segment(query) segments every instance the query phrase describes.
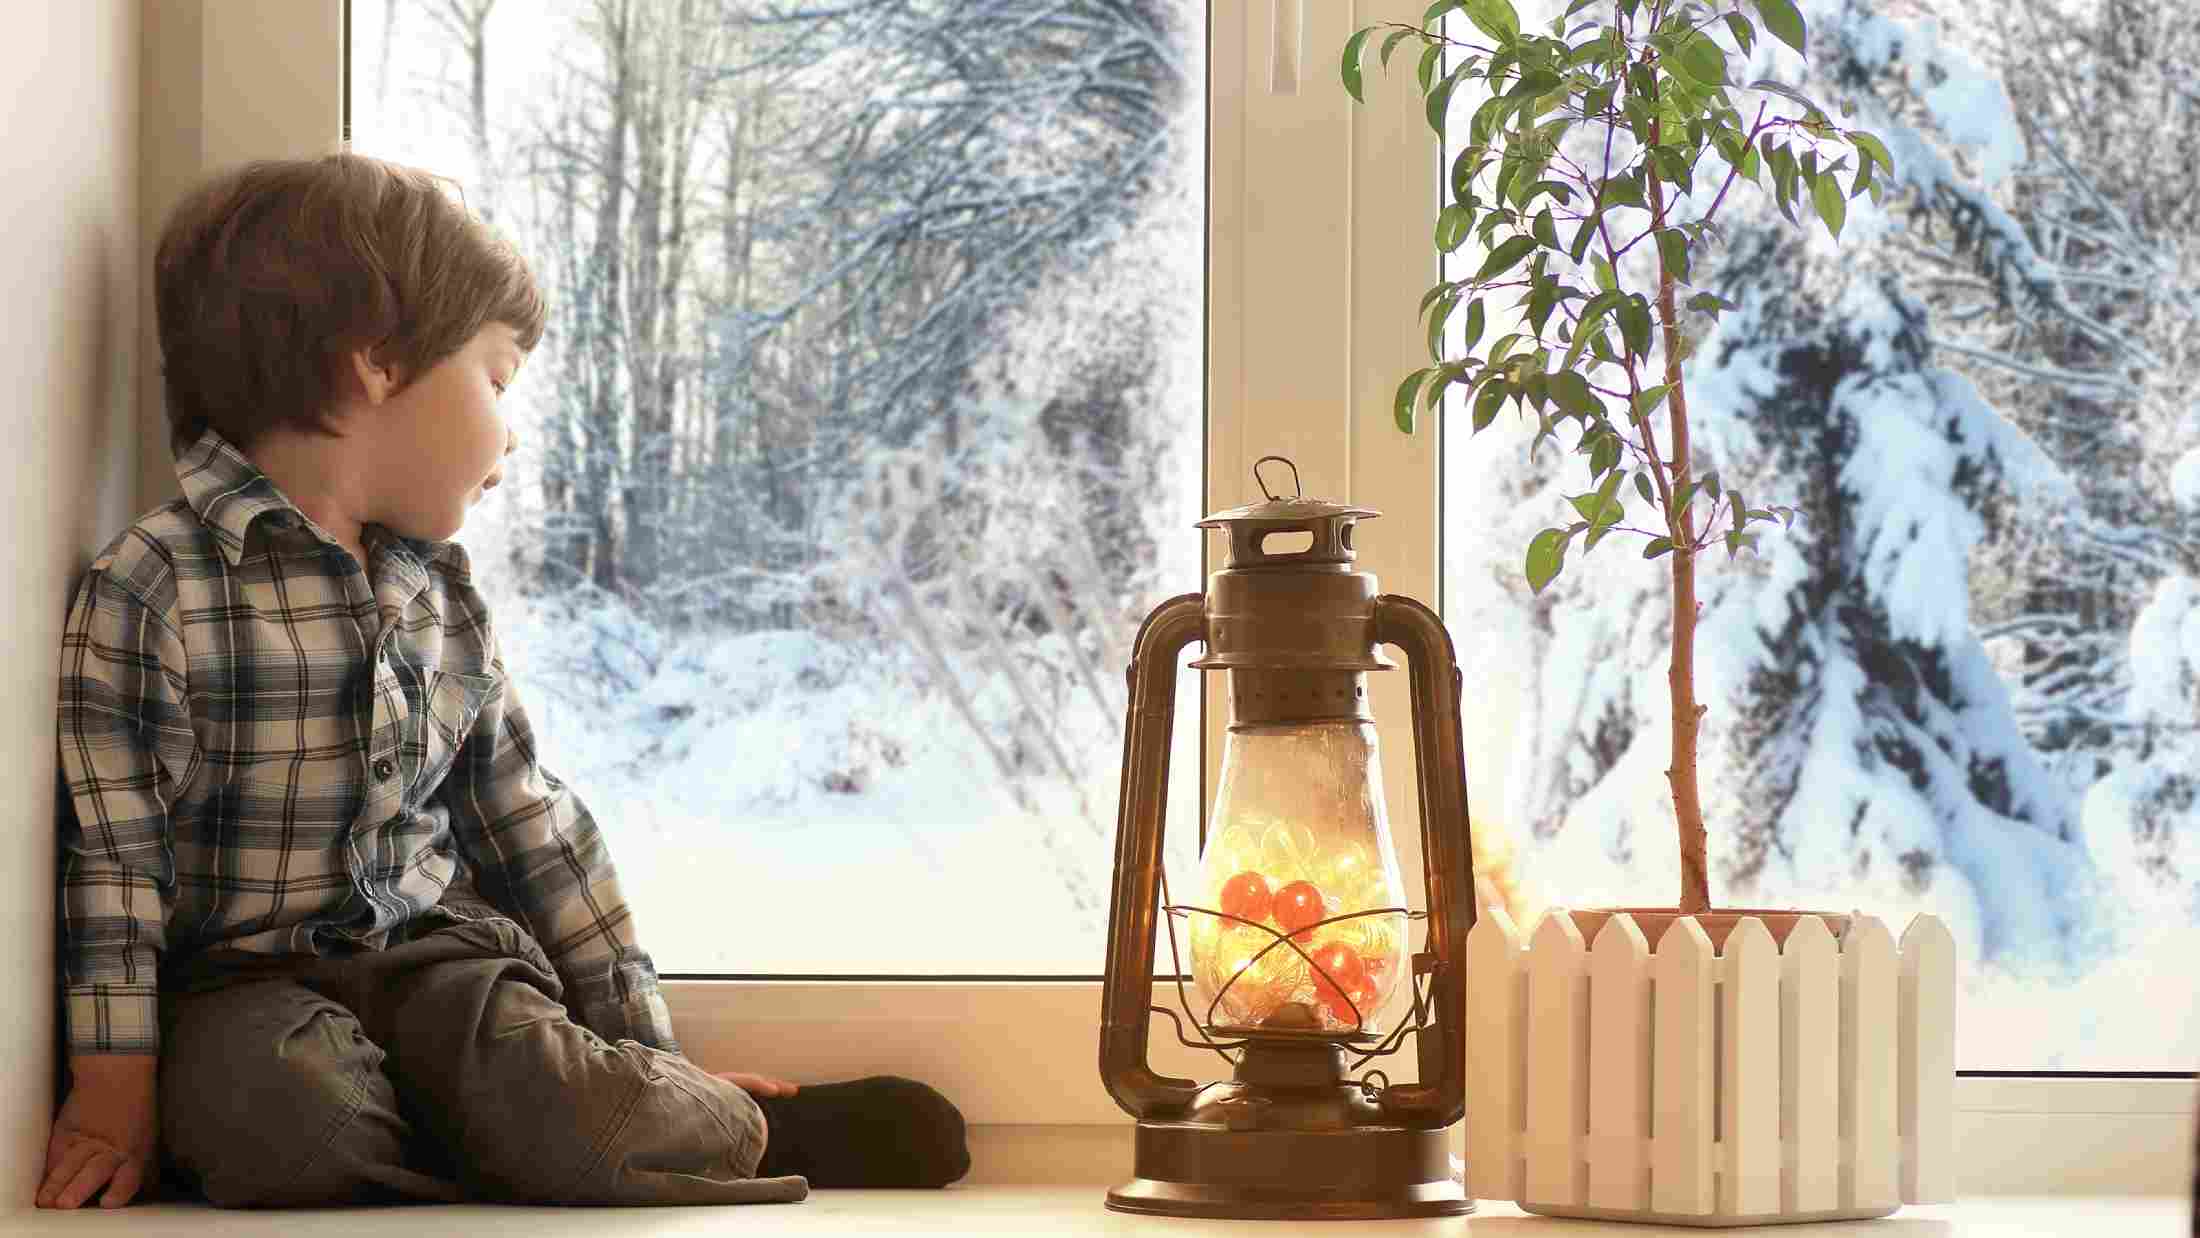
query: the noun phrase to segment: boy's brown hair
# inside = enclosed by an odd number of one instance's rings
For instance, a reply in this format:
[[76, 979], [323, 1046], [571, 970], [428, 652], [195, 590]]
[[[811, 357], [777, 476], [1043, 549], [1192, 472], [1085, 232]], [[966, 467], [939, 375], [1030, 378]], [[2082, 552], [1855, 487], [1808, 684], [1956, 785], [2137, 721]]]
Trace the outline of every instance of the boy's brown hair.
[[241, 447], [278, 422], [325, 434], [322, 414], [337, 402], [348, 352], [368, 347], [408, 384], [495, 321], [514, 327], [522, 352], [531, 351], [545, 330], [546, 303], [524, 258], [511, 243], [441, 188], [450, 178], [344, 150], [314, 159], [253, 161], [217, 175], [187, 195], [166, 220], [155, 255], [156, 312], [172, 450], [179, 455], [210, 426]]

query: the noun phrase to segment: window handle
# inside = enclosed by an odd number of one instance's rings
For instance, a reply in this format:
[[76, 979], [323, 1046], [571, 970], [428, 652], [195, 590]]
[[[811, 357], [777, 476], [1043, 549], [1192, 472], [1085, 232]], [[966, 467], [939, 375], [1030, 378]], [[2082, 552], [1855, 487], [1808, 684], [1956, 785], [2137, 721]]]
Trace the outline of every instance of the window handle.
[[1304, 0], [1272, 0], [1274, 34], [1271, 65], [1271, 94], [1293, 96], [1298, 93], [1302, 51], [1304, 40]]

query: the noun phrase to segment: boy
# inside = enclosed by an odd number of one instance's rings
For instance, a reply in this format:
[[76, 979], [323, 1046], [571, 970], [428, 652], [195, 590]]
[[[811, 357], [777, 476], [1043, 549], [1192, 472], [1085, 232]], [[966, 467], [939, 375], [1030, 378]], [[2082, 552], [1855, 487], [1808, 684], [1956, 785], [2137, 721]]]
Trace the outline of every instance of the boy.
[[683, 1058], [602, 838], [580, 799], [542, 768], [457, 531], [515, 443], [495, 402], [544, 331], [545, 306], [522, 257], [421, 172], [344, 152], [317, 160], [257, 162], [213, 179], [175, 209], [156, 251], [156, 299], [166, 397], [183, 496], [140, 519], [96, 559], [74, 598], [60, 653], [63, 1001], [72, 1085], [52, 1130], [39, 1206], [124, 1205], [157, 1173], [223, 1207], [409, 1200], [662, 1203], [800, 1200], [809, 1185], [942, 1186], [968, 1169], [961, 1114], [926, 1085], [887, 1076], [817, 1087], [700, 1068]]

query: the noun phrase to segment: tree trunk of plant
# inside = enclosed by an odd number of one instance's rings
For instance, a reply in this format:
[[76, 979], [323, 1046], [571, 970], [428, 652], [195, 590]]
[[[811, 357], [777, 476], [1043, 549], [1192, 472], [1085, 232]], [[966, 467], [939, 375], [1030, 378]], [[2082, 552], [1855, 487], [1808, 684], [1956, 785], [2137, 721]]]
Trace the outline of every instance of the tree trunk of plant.
[[[1709, 910], [1706, 837], [1697, 778], [1698, 730], [1705, 708], [1697, 703], [1694, 687], [1694, 643], [1699, 607], [1696, 599], [1694, 557], [1695, 531], [1689, 506], [1678, 502], [1691, 481], [1691, 453], [1673, 272], [1661, 260], [1658, 302], [1663, 328], [1669, 415], [1670, 486], [1678, 508], [1673, 536], [1671, 653], [1668, 676], [1671, 707], [1671, 760], [1667, 773], [1675, 809], [1681, 869], [1680, 910], [1687, 915]], [[1666, 216], [1663, 188], [1655, 175], [1648, 180], [1656, 226], [1663, 228]]]

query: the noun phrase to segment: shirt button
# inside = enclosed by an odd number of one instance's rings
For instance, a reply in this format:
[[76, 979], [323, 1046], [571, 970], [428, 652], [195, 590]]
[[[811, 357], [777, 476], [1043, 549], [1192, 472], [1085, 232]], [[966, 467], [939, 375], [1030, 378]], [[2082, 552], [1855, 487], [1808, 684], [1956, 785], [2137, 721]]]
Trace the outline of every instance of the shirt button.
[[376, 780], [387, 780], [395, 773], [395, 765], [389, 758], [383, 757], [375, 760], [372, 766], [372, 771]]

